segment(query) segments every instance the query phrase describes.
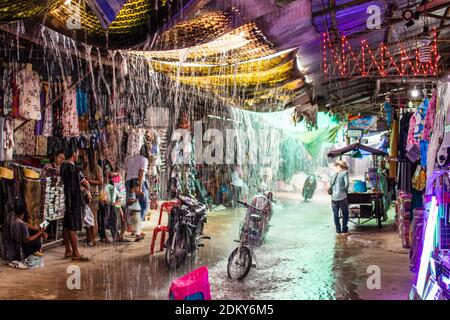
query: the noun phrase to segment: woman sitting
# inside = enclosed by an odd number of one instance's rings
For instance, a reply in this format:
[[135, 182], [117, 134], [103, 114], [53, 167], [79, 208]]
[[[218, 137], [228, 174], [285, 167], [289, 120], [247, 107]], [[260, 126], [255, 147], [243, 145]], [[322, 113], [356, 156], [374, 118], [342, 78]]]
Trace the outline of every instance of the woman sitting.
[[9, 225], [9, 235], [16, 248], [16, 260], [10, 262], [10, 266], [18, 268], [22, 265], [18, 260], [23, 260], [32, 254], [40, 256], [40, 252], [42, 247], [42, 239], [46, 237], [45, 228], [35, 228], [26, 223], [23, 219], [26, 213], [27, 213], [24, 205], [16, 205], [14, 210], [15, 215], [12, 218]]

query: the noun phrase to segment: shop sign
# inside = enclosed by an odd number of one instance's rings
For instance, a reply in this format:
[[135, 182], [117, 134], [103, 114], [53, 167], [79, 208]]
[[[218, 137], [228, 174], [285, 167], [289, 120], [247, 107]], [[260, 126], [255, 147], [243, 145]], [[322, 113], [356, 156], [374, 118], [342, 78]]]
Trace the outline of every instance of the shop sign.
[[361, 129], [348, 129], [347, 134], [348, 137], [351, 138], [361, 138], [363, 135], [363, 130]]
[[378, 131], [377, 118], [377, 116], [373, 116], [368, 115], [364, 116], [349, 116], [348, 119], [348, 130], [357, 129], [369, 131]]

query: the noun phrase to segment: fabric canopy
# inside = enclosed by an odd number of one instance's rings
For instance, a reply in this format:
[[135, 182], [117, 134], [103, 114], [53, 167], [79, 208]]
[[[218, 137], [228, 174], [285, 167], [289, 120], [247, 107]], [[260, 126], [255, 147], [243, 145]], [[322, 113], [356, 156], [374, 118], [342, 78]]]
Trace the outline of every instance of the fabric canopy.
[[387, 154], [384, 151], [367, 146], [359, 143], [355, 143], [344, 147], [342, 148], [333, 150], [328, 153], [328, 157], [333, 158], [346, 154], [348, 152], [355, 150], [362, 150], [371, 153], [371, 154], [383, 156]]

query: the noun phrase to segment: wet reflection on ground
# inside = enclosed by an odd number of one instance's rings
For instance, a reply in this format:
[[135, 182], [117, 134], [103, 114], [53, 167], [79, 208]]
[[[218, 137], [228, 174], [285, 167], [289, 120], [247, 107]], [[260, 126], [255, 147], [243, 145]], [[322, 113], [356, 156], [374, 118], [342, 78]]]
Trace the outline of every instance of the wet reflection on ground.
[[[94, 258], [92, 262], [79, 265], [81, 269], [81, 290], [68, 290], [66, 283], [68, 277], [67, 268], [71, 263], [62, 259], [62, 247], [49, 250], [46, 256], [46, 264], [44, 268], [26, 271], [27, 284], [16, 281], [24, 276], [24, 272], [4, 267], [0, 268], [0, 281], [5, 284], [4, 290], [0, 289], [0, 298], [23, 299], [167, 299], [171, 281], [198, 266], [205, 265], [209, 267], [211, 287], [213, 299], [360, 299], [359, 291], [366, 280], [365, 268], [360, 261], [381, 261], [386, 258], [399, 265], [393, 266], [392, 270], [403, 269], [407, 273], [407, 259], [403, 256], [399, 257], [385, 256], [372, 248], [381, 244], [369, 240], [365, 240], [357, 234], [346, 237], [336, 237], [327, 196], [319, 196], [311, 202], [305, 203], [295, 196], [277, 202], [266, 242], [261, 248], [256, 249], [256, 268], [252, 268], [247, 278], [241, 282], [228, 280], [226, 268], [228, 256], [237, 245], [236, 240], [245, 209], [232, 210], [228, 209], [210, 213], [205, 231], [213, 239], [204, 241], [205, 246], [200, 249], [195, 265], [188, 265], [178, 272], [170, 273], [165, 266], [163, 253], [158, 253], [154, 256], [149, 256], [150, 239], [151, 230], [147, 230], [148, 235], [146, 241], [139, 243], [134, 242], [115, 246], [101, 246], [93, 250], [83, 249]], [[404, 281], [400, 279], [397, 285], [403, 285]], [[382, 257], [369, 257], [366, 253]], [[9, 286], [16, 290], [5, 290]]]

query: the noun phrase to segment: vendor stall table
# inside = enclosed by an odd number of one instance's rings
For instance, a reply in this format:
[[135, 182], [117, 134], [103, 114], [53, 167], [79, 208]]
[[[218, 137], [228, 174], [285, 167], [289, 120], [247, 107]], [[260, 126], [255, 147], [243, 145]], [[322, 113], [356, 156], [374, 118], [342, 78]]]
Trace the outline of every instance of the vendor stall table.
[[[349, 205], [353, 204], [364, 205], [371, 205], [372, 209], [368, 215], [363, 214], [363, 211], [361, 210], [357, 217], [358, 221], [357, 226], [377, 218], [378, 226], [380, 229], [382, 226], [382, 219], [384, 215], [383, 193], [379, 192], [367, 192], [365, 193], [348, 193], [348, 201]], [[366, 218], [366, 220], [361, 223], [361, 218]]]

